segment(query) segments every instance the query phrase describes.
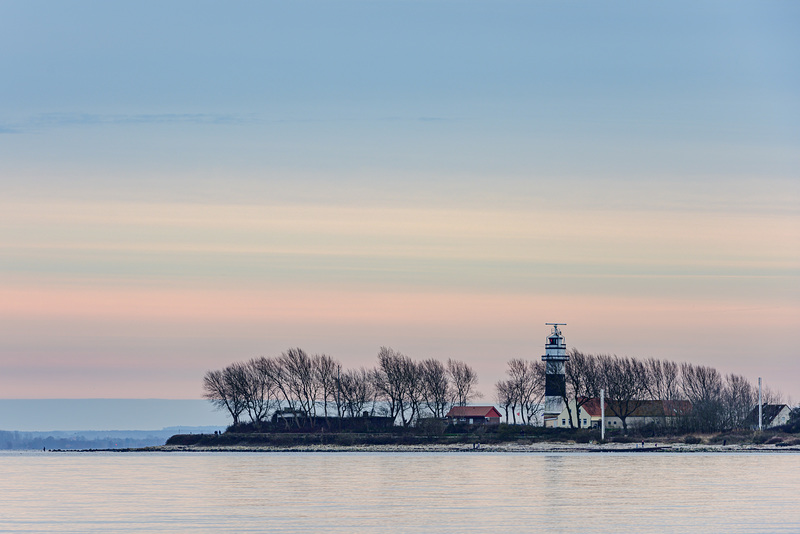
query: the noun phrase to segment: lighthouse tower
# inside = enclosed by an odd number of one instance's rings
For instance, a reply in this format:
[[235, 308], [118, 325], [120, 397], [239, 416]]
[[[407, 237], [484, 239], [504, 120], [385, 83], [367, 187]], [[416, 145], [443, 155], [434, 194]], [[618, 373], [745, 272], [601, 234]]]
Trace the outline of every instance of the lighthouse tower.
[[556, 420], [564, 407], [563, 399], [566, 395], [565, 364], [569, 359], [564, 338], [561, 333], [559, 327], [567, 323], [545, 323], [552, 327], [552, 331], [548, 337], [545, 346], [545, 355], [541, 357], [545, 364], [545, 403], [543, 416], [545, 427], [555, 426]]

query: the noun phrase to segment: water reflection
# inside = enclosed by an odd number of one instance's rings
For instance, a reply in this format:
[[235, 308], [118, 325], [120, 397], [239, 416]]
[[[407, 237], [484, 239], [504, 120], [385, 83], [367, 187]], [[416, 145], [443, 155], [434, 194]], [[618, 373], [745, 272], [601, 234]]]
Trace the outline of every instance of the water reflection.
[[0, 531], [23, 532], [202, 532], [532, 532], [537, 531], [560, 532], [800, 532], [800, 455], [786, 454], [417, 454], [342, 453], [186, 454], [0, 454], [4, 474], [0, 479]]

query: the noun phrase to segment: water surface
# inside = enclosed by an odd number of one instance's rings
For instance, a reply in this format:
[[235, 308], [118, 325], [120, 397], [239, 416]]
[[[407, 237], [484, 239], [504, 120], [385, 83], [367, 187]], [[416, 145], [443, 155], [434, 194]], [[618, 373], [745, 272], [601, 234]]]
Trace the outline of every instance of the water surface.
[[800, 455], [757, 453], [729, 454], [647, 454], [381, 453], [76, 453], [0, 453], [0, 532], [383, 532], [800, 532]]

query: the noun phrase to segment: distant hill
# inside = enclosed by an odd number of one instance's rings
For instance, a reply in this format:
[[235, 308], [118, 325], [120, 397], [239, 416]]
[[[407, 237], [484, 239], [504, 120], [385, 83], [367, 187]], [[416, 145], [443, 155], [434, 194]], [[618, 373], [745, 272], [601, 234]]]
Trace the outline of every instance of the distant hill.
[[0, 430], [34, 432], [74, 431], [79, 428], [83, 431], [123, 431], [175, 428], [174, 433], [184, 432], [187, 427], [207, 427], [222, 428], [230, 424], [226, 414], [214, 410], [209, 402], [201, 399], [176, 400], [170, 399], [0, 399]]
[[224, 430], [224, 427], [208, 426], [200, 427], [171, 427], [157, 430], [117, 431], [54, 431], [36, 432], [14, 431], [0, 431], [0, 450], [18, 450], [65, 449], [69, 450], [82, 449], [112, 449], [145, 447], [163, 445], [168, 438], [180, 431], [186, 434], [213, 434], [215, 430]]

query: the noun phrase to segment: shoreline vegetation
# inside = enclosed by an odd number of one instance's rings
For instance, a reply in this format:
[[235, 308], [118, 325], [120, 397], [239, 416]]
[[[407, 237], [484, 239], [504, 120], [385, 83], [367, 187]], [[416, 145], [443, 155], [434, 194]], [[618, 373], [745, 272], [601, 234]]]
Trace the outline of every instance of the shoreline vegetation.
[[483, 452], [502, 453], [631, 453], [638, 452], [661, 453], [691, 453], [695, 452], [744, 453], [753, 452], [800, 453], [800, 434], [795, 427], [773, 428], [762, 431], [744, 430], [715, 433], [672, 435], [644, 432], [631, 433], [609, 432], [603, 441], [598, 430], [583, 430], [500, 424], [496, 425], [454, 425], [438, 427], [435, 432], [428, 429], [395, 427], [391, 430], [378, 430], [370, 432], [336, 431], [329, 429], [240, 431], [232, 429], [222, 433], [176, 434], [170, 437], [164, 445], [106, 449], [47, 449], [52, 452], [297, 452], [454, 453]]
[[234, 446], [193, 446], [167, 445], [142, 449], [131, 449], [131, 451], [174, 452], [297, 452], [340, 453], [345, 452], [396, 453], [630, 453], [634, 452], [649, 453], [738, 453], [753, 452], [800, 453], [800, 445], [794, 445], [781, 447], [763, 444], [694, 444], [650, 442], [635, 444], [608, 443], [602, 444], [587, 444], [542, 442], [527, 444], [513, 443], [485, 444], [439, 444], [407, 445], [396, 444], [390, 445], [354, 445], [350, 446], [332, 445], [299, 445], [283, 447], [242, 445]]
[[136, 450], [171, 452], [177, 451], [200, 452], [420, 452], [800, 452], [800, 434], [777, 430], [761, 431], [742, 431], [706, 434], [690, 434], [678, 436], [613, 434], [601, 441], [599, 431], [544, 428], [501, 424], [493, 427], [456, 425], [448, 428], [453, 432], [421, 432], [417, 429], [398, 429], [394, 432], [357, 433], [353, 432], [227, 432], [219, 434], [181, 434], [172, 436], [163, 446], [142, 448]]

